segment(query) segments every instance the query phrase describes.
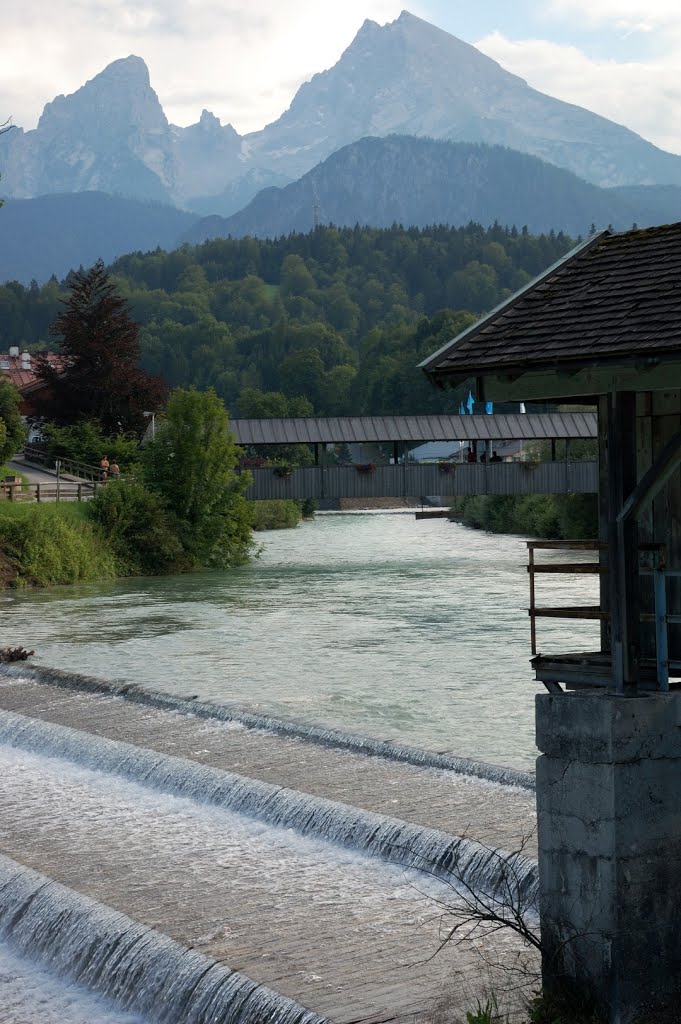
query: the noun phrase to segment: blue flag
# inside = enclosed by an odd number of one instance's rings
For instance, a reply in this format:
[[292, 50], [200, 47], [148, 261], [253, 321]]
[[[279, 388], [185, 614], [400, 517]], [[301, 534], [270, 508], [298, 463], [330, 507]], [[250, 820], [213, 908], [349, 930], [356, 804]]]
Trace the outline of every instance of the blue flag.
[[466, 410], [462, 401], [460, 404], [459, 413], [459, 415], [465, 415], [466, 411]]
[[493, 402], [486, 402], [486, 414], [493, 414]]
[[473, 414], [475, 400], [472, 395], [472, 393], [469, 389], [469, 395], [466, 404], [469, 414]]

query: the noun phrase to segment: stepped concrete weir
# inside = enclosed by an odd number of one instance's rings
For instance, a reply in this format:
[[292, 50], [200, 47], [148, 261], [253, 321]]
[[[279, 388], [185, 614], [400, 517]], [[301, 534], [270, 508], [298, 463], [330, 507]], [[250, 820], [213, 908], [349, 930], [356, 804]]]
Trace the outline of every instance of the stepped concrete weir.
[[311, 1024], [327, 1017], [338, 1024], [431, 1020], [434, 1005], [445, 999], [450, 1012], [464, 1016], [475, 1000], [487, 962], [515, 964], [522, 949], [515, 935], [481, 931], [438, 952], [453, 908], [466, 890], [496, 900], [513, 879], [514, 897], [534, 915], [536, 868], [531, 845], [519, 850], [533, 823], [534, 792], [522, 772], [510, 786], [485, 777], [485, 765], [472, 763], [473, 773], [429, 765], [426, 751], [418, 764], [415, 750], [363, 745], [358, 737], [302, 735], [307, 727], [265, 728], [257, 715], [247, 727], [233, 708], [226, 719], [200, 703], [156, 694], [96, 692], [97, 680], [50, 678], [49, 672], [16, 668], [0, 670], [0, 848], [14, 863], [0, 860], [0, 938], [57, 966], [66, 977], [88, 985], [126, 1010], [143, 1012], [164, 977], [174, 993], [149, 1014], [149, 1021], [236, 1024]]

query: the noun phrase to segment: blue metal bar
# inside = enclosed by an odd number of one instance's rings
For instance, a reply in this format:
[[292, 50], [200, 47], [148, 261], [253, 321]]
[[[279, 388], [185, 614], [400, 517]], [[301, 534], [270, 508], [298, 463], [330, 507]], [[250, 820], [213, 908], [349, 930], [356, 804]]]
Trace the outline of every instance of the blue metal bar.
[[669, 689], [669, 671], [666, 596], [666, 584], [665, 573], [663, 569], [657, 568], [654, 574], [655, 618], [658, 689], [666, 693]]

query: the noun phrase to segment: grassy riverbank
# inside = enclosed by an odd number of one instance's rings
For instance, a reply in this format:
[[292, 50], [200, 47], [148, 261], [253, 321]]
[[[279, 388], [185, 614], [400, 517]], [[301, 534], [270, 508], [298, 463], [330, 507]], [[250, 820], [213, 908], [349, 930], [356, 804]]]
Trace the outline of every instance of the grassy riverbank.
[[88, 519], [86, 506], [77, 504], [27, 505], [4, 502], [0, 506], [0, 585], [13, 587], [38, 586], [110, 579], [118, 575], [114, 555], [103, 543], [101, 535]]
[[[197, 566], [191, 564], [176, 537], [170, 522], [152, 496], [136, 485], [110, 485], [97, 501], [88, 503], [32, 504], [0, 502], [0, 587], [22, 588], [99, 581], [129, 576], [156, 575], [186, 571]], [[253, 502], [248, 508], [253, 517], [252, 528], [256, 531], [293, 528], [299, 524], [306, 510], [301, 502], [291, 501]]]

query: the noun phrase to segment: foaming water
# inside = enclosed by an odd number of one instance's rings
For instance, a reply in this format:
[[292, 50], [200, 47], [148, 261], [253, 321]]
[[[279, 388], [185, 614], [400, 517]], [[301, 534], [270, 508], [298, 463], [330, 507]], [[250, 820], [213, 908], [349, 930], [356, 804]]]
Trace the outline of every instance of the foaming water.
[[464, 837], [458, 837], [348, 805], [197, 764], [192, 761], [155, 752], [7, 712], [0, 712], [0, 742], [10, 747], [62, 759], [87, 768], [128, 779], [148, 787], [253, 818], [276, 828], [290, 829], [301, 836], [315, 838], [474, 889], [495, 898], [513, 890], [514, 898], [526, 905], [534, 903], [537, 880], [535, 862], [518, 854], [511, 856]]
[[[479, 970], [478, 953], [459, 945], [431, 961], [442, 940], [441, 916], [456, 900], [456, 891], [443, 881], [241, 815], [40, 754], [0, 745], [1, 842], [8, 855], [25, 861], [33, 871], [16, 876], [0, 862], [0, 937], [10, 939], [19, 952], [30, 950], [70, 978], [161, 1024], [248, 1024], [302, 1024], [315, 1019], [273, 1001], [272, 994], [246, 980], [251, 977], [332, 1018], [352, 1000], [359, 1018], [394, 1019], [404, 1002], [406, 977], [421, 1005], [454, 962], [463, 969]], [[248, 994], [248, 1014], [241, 1015], [241, 993]], [[220, 961], [223, 983], [210, 962]], [[73, 887], [88, 895], [74, 899]], [[241, 978], [223, 965], [238, 967]], [[35, 872], [51, 875], [56, 885]], [[506, 935], [505, 948], [516, 947]]]
[[7, 942], [0, 942], [0, 1020], [5, 1024], [147, 1024], [148, 1018], [114, 1009], [106, 1000], [97, 997], [85, 989], [51, 973], [34, 960], [17, 954]]
[[[0, 933], [14, 948], [50, 963], [52, 970], [100, 993], [123, 1010], [141, 1011], [147, 1020], [162, 1024], [322, 1024], [322, 1019], [282, 996], [140, 924], [0, 855]], [[89, 1003], [90, 1016], [84, 1017], [76, 1005], [76, 1015], [51, 1018], [61, 1024], [142, 1024], [143, 1018], [130, 1013], [114, 1014], [84, 995], [79, 1001]], [[62, 994], [64, 988], [44, 976], [35, 979], [42, 987], [30, 990], [27, 997], [38, 1007], [38, 1015], [30, 1018], [31, 1024], [43, 1024], [39, 1006]], [[4, 1015], [3, 1021], [13, 1021], [18, 1018]]]
[[[534, 762], [533, 699], [536, 690], [529, 667], [528, 598], [525, 543], [521, 538], [485, 535], [442, 520], [415, 521], [410, 515], [325, 515], [294, 530], [260, 534], [264, 552], [254, 564], [237, 570], [0, 595], [6, 637], [35, 649], [42, 663], [90, 675], [118, 679], [177, 694], [193, 693], [204, 699], [231, 702], [258, 713], [311, 722], [494, 763], [526, 768]], [[540, 623], [540, 647], [558, 650], [588, 648], [597, 638], [593, 623]], [[589, 576], [542, 578], [541, 594], [546, 604], [592, 603], [595, 583]]]

